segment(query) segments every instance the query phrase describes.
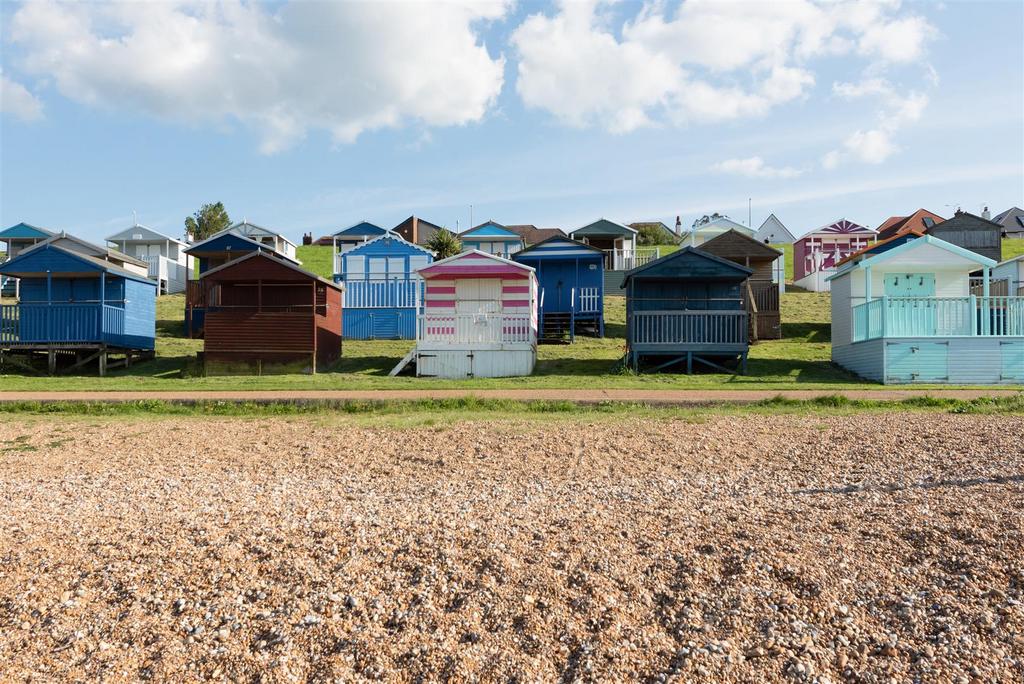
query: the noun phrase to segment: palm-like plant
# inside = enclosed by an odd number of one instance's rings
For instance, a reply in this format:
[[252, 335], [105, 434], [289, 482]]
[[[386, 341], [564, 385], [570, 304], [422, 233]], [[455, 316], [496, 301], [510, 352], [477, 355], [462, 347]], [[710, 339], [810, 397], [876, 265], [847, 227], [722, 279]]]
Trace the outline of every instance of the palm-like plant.
[[462, 248], [461, 241], [451, 232], [443, 228], [436, 232], [430, 237], [425, 246], [430, 250], [434, 252], [438, 260], [453, 256], [461, 252]]

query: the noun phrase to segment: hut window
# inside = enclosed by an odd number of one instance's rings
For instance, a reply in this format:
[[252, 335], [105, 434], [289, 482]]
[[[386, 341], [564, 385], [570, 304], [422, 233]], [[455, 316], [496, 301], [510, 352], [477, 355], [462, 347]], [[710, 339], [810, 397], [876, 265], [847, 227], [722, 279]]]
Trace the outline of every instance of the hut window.
[[352, 277], [361, 278], [364, 276], [365, 270], [365, 256], [350, 255], [345, 258], [345, 274]]
[[403, 279], [405, 275], [405, 259], [402, 257], [389, 257], [387, 262], [388, 274], [388, 279], [393, 280]]
[[387, 258], [379, 257], [369, 257], [369, 276], [371, 280], [382, 280], [386, 279], [387, 273]]
[[429, 261], [426, 255], [409, 256], [409, 265], [410, 273], [416, 277], [419, 277], [415, 272], [419, 269], [428, 265]]

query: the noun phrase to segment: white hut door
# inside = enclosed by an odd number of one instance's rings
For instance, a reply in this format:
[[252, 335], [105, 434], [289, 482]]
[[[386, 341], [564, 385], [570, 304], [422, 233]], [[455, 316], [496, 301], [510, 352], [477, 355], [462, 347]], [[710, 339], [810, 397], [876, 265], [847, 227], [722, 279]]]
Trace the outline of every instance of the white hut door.
[[501, 323], [500, 317], [501, 305], [501, 279], [464, 279], [456, 281], [456, 314], [463, 314], [458, 317], [458, 335], [460, 340], [483, 343], [500, 341]]

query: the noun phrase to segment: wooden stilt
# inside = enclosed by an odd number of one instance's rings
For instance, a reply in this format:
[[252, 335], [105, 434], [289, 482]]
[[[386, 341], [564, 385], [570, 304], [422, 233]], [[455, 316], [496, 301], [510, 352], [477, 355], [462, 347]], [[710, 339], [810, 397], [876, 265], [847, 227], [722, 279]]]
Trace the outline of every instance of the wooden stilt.
[[56, 371], [56, 350], [52, 348], [47, 349], [48, 359], [48, 372], [50, 375], [54, 375]]
[[102, 349], [99, 353], [98, 362], [98, 371], [100, 377], [105, 377], [107, 370], [107, 353], [106, 349]]

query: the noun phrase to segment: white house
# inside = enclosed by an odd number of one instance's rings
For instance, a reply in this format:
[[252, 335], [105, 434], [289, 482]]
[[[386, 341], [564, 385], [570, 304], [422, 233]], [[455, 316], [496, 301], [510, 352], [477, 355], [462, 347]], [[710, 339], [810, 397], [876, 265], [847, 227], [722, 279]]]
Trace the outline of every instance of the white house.
[[792, 244], [796, 239], [795, 237], [781, 221], [772, 212], [761, 225], [753, 237], [760, 242], [767, 244]]
[[144, 261], [148, 264], [148, 277], [158, 283], [160, 294], [173, 294], [186, 291], [186, 284], [193, 267], [193, 258], [185, 253], [189, 243], [182, 240], [174, 238], [141, 225], [136, 225], [107, 237], [107, 241], [124, 253]]
[[689, 246], [698, 247], [705, 242], [729, 231], [734, 230], [748, 237], [755, 237], [755, 232], [752, 228], [736, 222], [723, 215], [714, 215], [710, 217], [702, 217], [693, 224], [689, 233], [683, 236], [682, 246]]
[[992, 271], [992, 277], [994, 281], [1006, 282], [1001, 286], [1001, 290], [1005, 290], [1005, 294], [1013, 296], [1024, 296], [1024, 253], [1014, 258], [1002, 262], [996, 265]]
[[[990, 288], [993, 260], [935, 237], [926, 235], [880, 252], [865, 252], [839, 265], [837, 271], [830, 276], [832, 319], [832, 361], [862, 377], [886, 383], [1018, 384], [1024, 381], [1024, 296], [991, 296]], [[971, 272], [983, 271], [982, 296], [971, 295]]]
[[211, 240], [225, 234], [230, 233], [244, 237], [267, 246], [290, 259], [297, 261], [296, 254], [296, 244], [280, 233], [248, 222], [244, 220], [210, 236], [207, 240]]

